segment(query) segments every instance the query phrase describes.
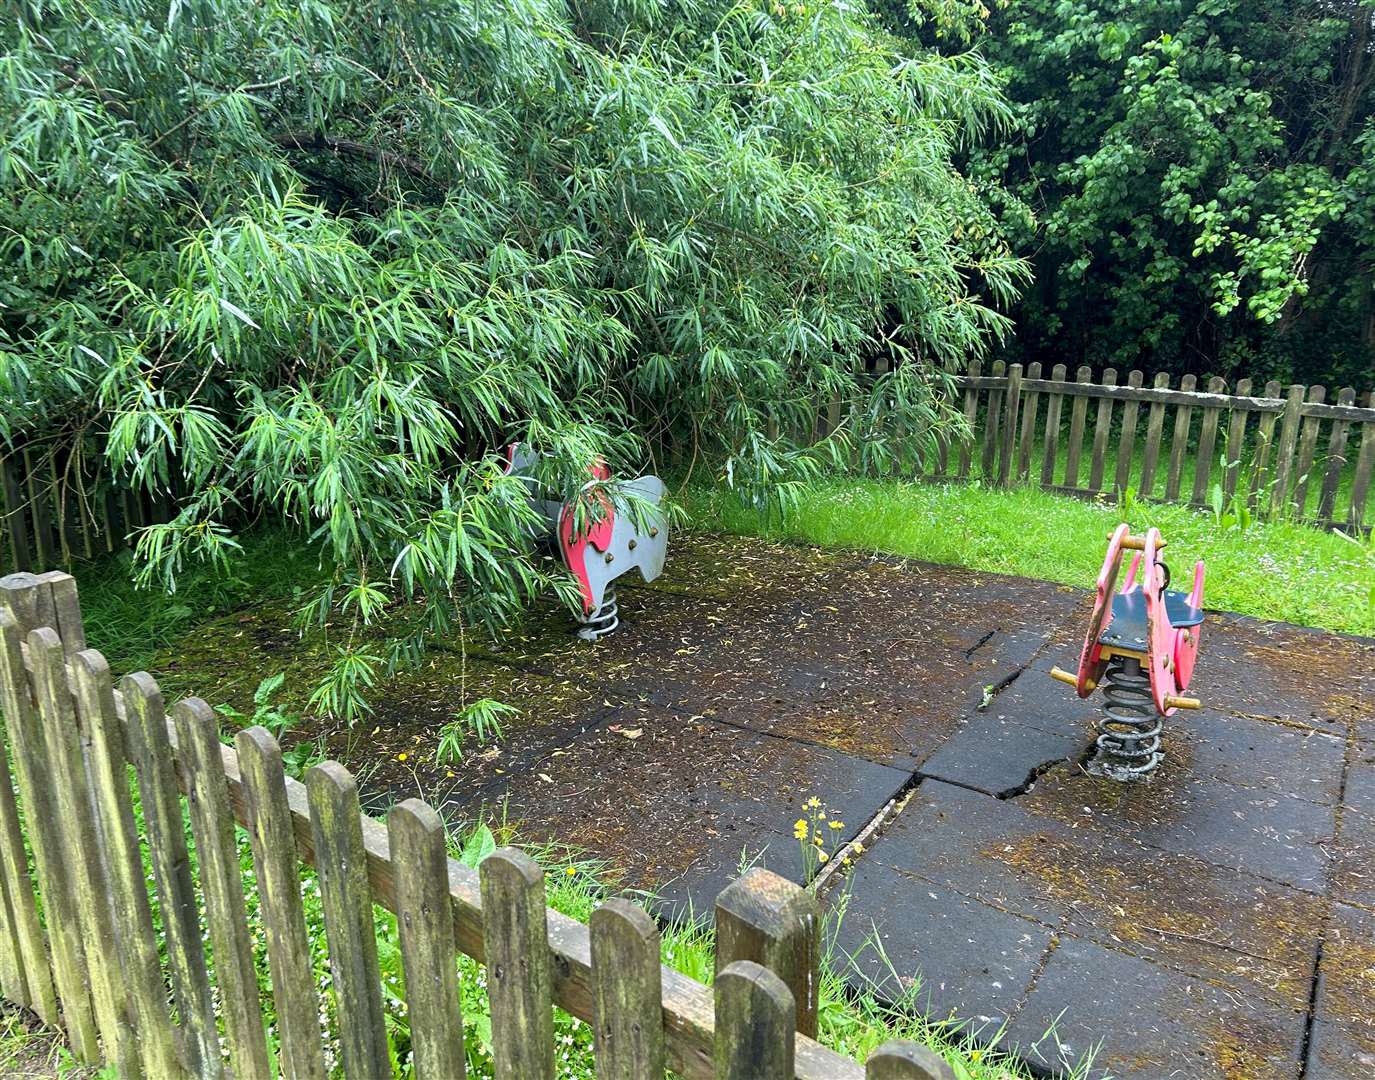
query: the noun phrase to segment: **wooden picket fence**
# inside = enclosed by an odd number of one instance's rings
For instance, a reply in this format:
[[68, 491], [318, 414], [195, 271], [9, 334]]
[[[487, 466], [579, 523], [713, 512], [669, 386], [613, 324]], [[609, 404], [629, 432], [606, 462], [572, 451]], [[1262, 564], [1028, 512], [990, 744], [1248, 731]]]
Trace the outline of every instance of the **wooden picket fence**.
[[1040, 365], [994, 363], [988, 376], [977, 359], [956, 382], [972, 439], [943, 448], [923, 474], [938, 480], [981, 478], [1002, 486], [1031, 482], [1051, 491], [1089, 497], [1133, 491], [1136, 497], [1210, 507], [1219, 494], [1225, 507], [1240, 506], [1261, 517], [1286, 516], [1328, 528], [1369, 530], [1368, 496], [1375, 464], [1375, 400], [1346, 386], [1328, 403], [1326, 387], [1266, 383], [1257, 396], [1250, 379], [1240, 379], [1229, 394], [1222, 378], [1212, 378], [1202, 390], [1194, 376], [1184, 376], [1176, 388], [1163, 372], [1147, 388], [1142, 372], [1133, 370], [1120, 385], [1115, 370], [1106, 368], [1096, 382], [1090, 367], [1080, 367], [1071, 383], [1065, 365], [1055, 365], [1046, 379]]
[[109, 471], [96, 440], [90, 437], [73, 441], [0, 446], [0, 572], [48, 570], [71, 565], [74, 559], [88, 559], [122, 549], [129, 534], [147, 525], [168, 520], [174, 510], [171, 495], [151, 496]]
[[[598, 1077], [661, 1080], [666, 1067], [685, 1077], [743, 1080], [954, 1080], [944, 1061], [915, 1043], [890, 1041], [861, 1065], [816, 1043], [820, 911], [811, 893], [760, 869], [729, 885], [716, 905], [717, 976], [711, 989], [660, 964], [659, 928], [644, 910], [622, 899], [608, 900], [583, 924], [547, 909], [541, 868], [518, 849], [499, 849], [473, 870], [447, 856], [443, 825], [433, 809], [416, 799], [392, 807], [384, 825], [360, 814], [356, 782], [337, 762], [314, 767], [303, 784], [285, 776], [280, 748], [262, 727], [240, 731], [233, 747], [221, 743], [214, 712], [200, 699], [181, 700], [167, 713], [156, 681], [141, 672], [115, 682], [101, 653], [87, 649], [74, 578], [61, 572], [0, 578], [0, 697], [8, 753], [0, 752], [0, 992], [64, 1033], [79, 1061], [113, 1063], [123, 1077], [271, 1077], [273, 1068], [253, 951], [264, 945], [275, 1012], [279, 1075], [313, 1080], [327, 1076], [320, 991], [313, 980], [299, 871], [304, 862], [317, 871], [337, 1016], [335, 1027], [343, 1075], [364, 1080], [391, 1076], [373, 905], [396, 914], [414, 1073], [419, 1080], [458, 1080], [466, 1072], [456, 955], [461, 952], [485, 965], [496, 1078], [538, 1080], [555, 1076], [554, 1004], [592, 1025]], [[250, 835], [265, 943], [249, 934], [236, 834], [240, 826]], [[140, 845], [152, 863], [150, 888]]]

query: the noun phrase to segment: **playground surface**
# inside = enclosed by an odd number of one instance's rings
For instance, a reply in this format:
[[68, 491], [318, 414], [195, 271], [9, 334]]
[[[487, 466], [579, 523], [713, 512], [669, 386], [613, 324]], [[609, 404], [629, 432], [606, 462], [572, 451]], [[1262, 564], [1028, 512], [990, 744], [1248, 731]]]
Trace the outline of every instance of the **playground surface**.
[[[574, 844], [618, 870], [627, 887], [654, 890], [665, 911], [707, 913], [718, 890], [749, 861], [799, 879], [805, 869], [793, 828], [814, 797], [841, 828], [823, 898], [845, 909], [835, 941], [851, 974], [893, 997], [909, 992], [934, 1018], [955, 1017], [986, 1039], [1005, 1026], [1003, 1044], [1050, 1072], [1097, 1047], [1095, 1077], [1361, 1078], [1375, 1074], [1375, 642], [1211, 612], [1192, 689], [1206, 706], [1166, 721], [1166, 761], [1152, 783], [1120, 786], [1082, 772], [1098, 707], [1046, 675], [1053, 663], [1073, 667], [1090, 599], [1086, 590], [908, 561], [712, 537], [676, 539], [664, 577], [621, 587], [621, 630], [592, 646], [570, 637], [565, 613], [549, 608], [495, 646], [467, 647], [462, 700], [492, 696], [522, 709], [498, 746], [442, 768], [432, 763], [434, 732], [460, 705], [453, 666], [437, 662], [379, 699], [370, 742], [377, 765], [364, 782], [380, 804], [420, 791], [455, 820], [502, 813], [523, 841]], [[219, 635], [244, 631], [227, 619], [195, 636], [210, 657]], [[194, 650], [168, 665], [200, 680]], [[284, 654], [296, 647], [285, 634], [263, 645]], [[863, 851], [840, 848], [863, 832]]]

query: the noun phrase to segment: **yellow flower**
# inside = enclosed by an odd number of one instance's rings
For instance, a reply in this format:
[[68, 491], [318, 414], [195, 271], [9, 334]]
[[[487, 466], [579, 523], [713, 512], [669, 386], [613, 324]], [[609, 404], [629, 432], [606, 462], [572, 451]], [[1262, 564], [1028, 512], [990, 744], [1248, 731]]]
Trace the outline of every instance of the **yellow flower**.
[[854, 843], [852, 849], [855, 855], [862, 854], [865, 850], [861, 842]]
[[819, 851], [818, 854], [819, 861], [823, 863], [827, 861], [829, 857], [825, 851]]
[[408, 758], [409, 755], [405, 752], [401, 752], [396, 755], [396, 760], [400, 762], [405, 762]]
[[806, 838], [808, 831], [808, 822], [804, 819], [798, 819], [794, 825], [794, 837], [801, 840]]
[[828, 822], [828, 826], [830, 829], [838, 831], [844, 828], [844, 823], [837, 820], [832, 820]]
[[807, 801], [805, 805], [810, 808], [820, 808], [821, 803], [818, 797], [813, 796]]
[[570, 865], [566, 869], [565, 873], [569, 876], [575, 876], [577, 871], [575, 867]]

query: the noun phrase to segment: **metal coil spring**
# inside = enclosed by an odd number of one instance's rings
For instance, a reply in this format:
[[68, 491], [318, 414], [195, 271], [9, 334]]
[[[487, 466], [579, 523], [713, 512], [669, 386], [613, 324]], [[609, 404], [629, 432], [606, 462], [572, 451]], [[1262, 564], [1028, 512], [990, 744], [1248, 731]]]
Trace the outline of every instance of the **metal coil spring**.
[[1105, 701], [1103, 718], [1098, 721], [1097, 753], [1088, 768], [1091, 773], [1117, 780], [1137, 780], [1146, 778], [1156, 769], [1164, 755], [1160, 749], [1162, 721], [1155, 707], [1148, 676], [1137, 659], [1114, 656], [1110, 661], [1102, 683]]
[[592, 642], [613, 632], [619, 624], [615, 584], [607, 586], [601, 606], [591, 614], [582, 617], [583, 626], [577, 631], [577, 636], [582, 640]]

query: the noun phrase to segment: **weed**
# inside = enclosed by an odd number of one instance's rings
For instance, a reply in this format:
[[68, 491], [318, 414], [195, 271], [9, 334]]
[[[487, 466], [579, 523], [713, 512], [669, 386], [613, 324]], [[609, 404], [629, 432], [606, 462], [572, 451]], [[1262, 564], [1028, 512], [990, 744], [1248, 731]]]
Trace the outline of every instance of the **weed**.
[[462, 760], [466, 741], [470, 733], [476, 738], [479, 745], [485, 745], [489, 740], [501, 738], [503, 731], [502, 720], [519, 714], [519, 708], [488, 698], [484, 698], [470, 704], [454, 715], [452, 719], [440, 728], [436, 752], [436, 764], [442, 765], [446, 762], [457, 762]]
[[[280, 744], [287, 732], [298, 723], [299, 717], [275, 705], [272, 700], [284, 683], [285, 673], [279, 672], [260, 681], [253, 695], [254, 712], [250, 715], [223, 704], [216, 707], [216, 711], [239, 727], [261, 726], [266, 728]], [[323, 740], [304, 740], [283, 750], [283, 766], [287, 775], [299, 780], [308, 769], [324, 756]]]

